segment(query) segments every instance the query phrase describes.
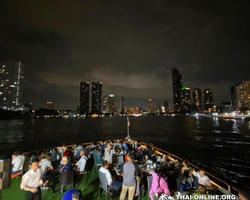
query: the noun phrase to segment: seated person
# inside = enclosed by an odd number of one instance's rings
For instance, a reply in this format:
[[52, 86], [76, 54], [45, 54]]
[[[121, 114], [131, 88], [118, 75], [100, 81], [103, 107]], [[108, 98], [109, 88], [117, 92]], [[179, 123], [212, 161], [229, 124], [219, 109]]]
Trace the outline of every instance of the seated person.
[[159, 197], [161, 193], [166, 193], [164, 194], [170, 195], [170, 192], [167, 181], [166, 182], [162, 176], [162, 171], [160, 170], [158, 170], [152, 173], [153, 180], [152, 181], [152, 185], [150, 191], [150, 196], [151, 200], [154, 200], [154, 197]]
[[[99, 171], [106, 174], [107, 182], [108, 186], [108, 190], [114, 189], [117, 193], [118, 192], [121, 190], [122, 186], [122, 182], [114, 179], [114, 177], [113, 179], [109, 171], [109, 163], [106, 161], [104, 161], [101, 168], [100, 167]], [[113, 195], [111, 194], [110, 194], [111, 196]]]
[[17, 151], [12, 155], [12, 174], [17, 174], [22, 172], [23, 167], [25, 160], [25, 156], [23, 155], [21, 155], [21, 153]]
[[[153, 160], [152, 159], [154, 158], [155, 154], [155, 153], [151, 146], [149, 145], [147, 145], [148, 155], [149, 159]], [[152, 145], [152, 144], [151, 143], [151, 145]]]
[[80, 154], [81, 157], [79, 161], [75, 164], [77, 167], [77, 171], [79, 171], [81, 173], [85, 173], [86, 171], [86, 164], [88, 159], [85, 155], [85, 151], [81, 151]]
[[167, 155], [165, 154], [163, 154], [161, 161], [163, 163], [167, 162]]
[[180, 174], [179, 178], [181, 182], [180, 181], [179, 187], [179, 191], [184, 192], [188, 190], [188, 189], [192, 187], [190, 185], [187, 181], [187, 179], [185, 175], [184, 174]]
[[138, 144], [137, 147], [137, 151], [140, 152], [144, 151], [144, 148], [140, 146], [142, 145]]
[[205, 175], [205, 170], [203, 169], [199, 169], [199, 171], [197, 172], [195, 171], [194, 170], [192, 174], [198, 178], [199, 185], [200, 184], [206, 186], [211, 187], [211, 184], [209, 180], [208, 176]]
[[198, 196], [202, 195], [200, 196], [204, 196], [204, 199], [208, 199], [209, 196], [208, 196], [206, 187], [203, 185], [199, 185], [197, 189], [197, 192], [199, 193], [193, 193], [192, 195], [192, 199], [201, 199], [196, 197], [194, 197], [198, 195]]
[[151, 164], [151, 160], [150, 160], [148, 155], [146, 155], [145, 154], [144, 159], [142, 162], [146, 164]]
[[53, 170], [53, 167], [50, 160], [51, 160], [51, 154], [49, 153], [45, 153], [44, 155], [43, 153], [41, 157], [40, 155], [40, 160], [39, 164], [42, 174], [43, 186], [40, 188], [44, 189], [48, 189], [48, 187], [47, 187], [49, 183], [50, 175], [51, 170]]
[[189, 172], [190, 174], [191, 168], [189, 166], [188, 160], [187, 159], [183, 159], [182, 163], [182, 167], [181, 172], [183, 174], [187, 177], [189, 177]]
[[61, 173], [71, 171], [73, 171], [73, 166], [69, 163], [68, 158], [69, 157], [63, 157], [61, 163], [59, 167], [59, 172]]
[[157, 155], [157, 162], [161, 163], [162, 161], [162, 156], [161, 155]]
[[81, 190], [77, 190], [73, 189], [73, 190], [68, 191], [64, 196], [62, 200], [83, 200], [82, 193], [81, 195]]

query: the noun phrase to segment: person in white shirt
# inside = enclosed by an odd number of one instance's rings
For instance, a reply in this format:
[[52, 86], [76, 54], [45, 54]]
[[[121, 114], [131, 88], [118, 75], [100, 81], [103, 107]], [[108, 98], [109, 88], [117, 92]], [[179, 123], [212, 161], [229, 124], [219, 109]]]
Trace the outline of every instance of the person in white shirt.
[[22, 171], [25, 160], [25, 156], [21, 155], [19, 152], [15, 152], [12, 157], [12, 174], [16, 174]]
[[45, 153], [44, 155], [40, 157], [41, 161], [40, 159], [39, 165], [42, 173], [42, 179], [44, 183], [42, 187], [40, 188], [43, 189], [50, 189], [47, 187], [49, 184], [49, 180], [51, 176], [50, 175], [51, 170], [53, 170], [53, 167], [50, 160], [51, 158], [51, 154], [49, 153]]
[[80, 159], [76, 164], [77, 168], [77, 172], [78, 171], [81, 173], [85, 173], [86, 171], [86, 164], [88, 159], [85, 155], [85, 151], [81, 151], [80, 154], [81, 158]]
[[110, 148], [112, 148], [110, 142], [109, 144], [108, 142], [107, 147], [105, 150], [104, 156], [104, 160], [108, 161], [108, 163], [112, 163], [113, 155], [113, 150]]
[[41, 200], [41, 194], [40, 185], [41, 187], [43, 183], [42, 178], [42, 173], [40, 169], [39, 168], [39, 163], [38, 159], [34, 158], [32, 158], [30, 162], [30, 167], [31, 169], [23, 175], [22, 180], [20, 186], [21, 189], [25, 191], [25, 200]]
[[[122, 182], [117, 180], [114, 180], [112, 177], [110, 172], [109, 171], [109, 165], [108, 161], [104, 161], [101, 168], [98, 170], [101, 172], [105, 174], [106, 174], [107, 183], [109, 191], [110, 189], [111, 191], [111, 188], [115, 190], [116, 190], [116, 192], [120, 191], [122, 187]], [[110, 195], [112, 196], [111, 192]]]
[[207, 187], [207, 186], [211, 186], [211, 184], [209, 180], [208, 176], [205, 175], [205, 170], [203, 169], [199, 169], [199, 170], [198, 172], [194, 171], [193, 172], [192, 174], [198, 178], [198, 180], [199, 184], [203, 185]]

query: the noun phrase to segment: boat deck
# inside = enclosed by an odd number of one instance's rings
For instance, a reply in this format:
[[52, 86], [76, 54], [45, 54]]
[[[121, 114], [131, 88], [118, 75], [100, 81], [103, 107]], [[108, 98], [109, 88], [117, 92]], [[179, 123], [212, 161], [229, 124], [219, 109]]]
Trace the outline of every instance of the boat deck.
[[[98, 199], [99, 181], [98, 173], [97, 170], [94, 174], [91, 172], [87, 182], [86, 184], [87, 177], [88, 176], [84, 175], [80, 183], [76, 183], [75, 188], [81, 190], [83, 197], [83, 199], [87, 200], [91, 200]], [[2, 200], [24, 200], [24, 191], [20, 189], [21, 177], [20, 178], [16, 178], [12, 179], [12, 183], [11, 187], [7, 189], [2, 191]], [[56, 187], [56, 191], [54, 194], [52, 189], [46, 190], [41, 190], [42, 196], [42, 200], [58, 200], [59, 198], [59, 184], [57, 184]], [[100, 200], [105, 200], [105, 194], [106, 194], [102, 189], [101, 191]], [[65, 191], [62, 195], [61, 193], [60, 199], [62, 199], [62, 197], [69, 189], [70, 191], [70, 187], [66, 188], [65, 187]], [[145, 195], [143, 199], [148, 199], [148, 192], [145, 191]]]
[[[75, 189], [80, 189], [82, 193], [83, 199], [89, 200], [94, 199], [98, 199], [99, 183], [99, 178], [97, 170], [94, 174], [92, 170], [87, 181], [87, 175], [84, 175], [83, 178], [75, 183]], [[20, 189], [21, 177], [12, 179], [12, 184], [10, 188], [1, 191], [0, 200], [24, 200], [24, 191]], [[220, 192], [225, 194], [232, 195], [231, 190], [234, 191], [234, 194], [238, 194], [237, 189], [222, 181], [210, 174], [208, 172], [207, 175], [211, 178], [210, 181], [216, 188], [219, 188]], [[59, 183], [57, 183], [55, 188], [56, 192], [54, 194], [52, 189], [46, 190], [41, 190], [42, 196], [42, 200], [59, 200], [63, 197], [66, 192], [70, 190], [70, 188], [65, 188], [65, 192], [59, 196]], [[156, 154], [162, 155], [164, 153], [169, 155], [168, 159], [171, 161], [176, 162], [182, 161], [179, 157], [166, 151], [153, 146], [150, 147], [153, 147]], [[100, 200], [105, 199], [106, 193], [102, 189], [101, 191]], [[148, 200], [148, 192], [146, 189], [144, 193], [144, 198], [140, 197], [140, 199]], [[33, 155], [40, 155], [38, 154], [45, 150], [40, 150], [32, 151]], [[147, 144], [142, 142], [141, 141], [141, 146], [145, 148]], [[198, 167], [190, 163], [190, 166], [193, 168], [198, 169]], [[89, 162], [90, 167], [88, 169], [92, 169], [93, 165]], [[89, 145], [93, 143], [85, 143], [82, 145]], [[55, 148], [50, 148], [51, 150]], [[45, 149], [48, 151], [50, 149]], [[115, 174], [119, 175], [118, 173]], [[108, 197], [109, 199], [109, 194]]]

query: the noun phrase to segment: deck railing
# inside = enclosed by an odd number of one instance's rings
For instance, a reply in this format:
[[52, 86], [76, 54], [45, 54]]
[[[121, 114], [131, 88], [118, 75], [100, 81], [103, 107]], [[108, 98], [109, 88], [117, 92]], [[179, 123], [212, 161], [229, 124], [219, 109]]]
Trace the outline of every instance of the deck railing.
[[[210, 181], [211, 183], [220, 189], [220, 188], [224, 188], [229, 191], [229, 192], [233, 194], [238, 195], [239, 190], [236, 188], [216, 177], [208, 172], [205, 173], [210, 177], [210, 179], [213, 181]], [[167, 151], [146, 143], [142, 142], [139, 143], [144, 147], [149, 146], [157, 152], [155, 153], [162, 154], [167, 154], [169, 156], [168, 158], [173, 161], [180, 162], [183, 160], [179, 157]], [[190, 162], [189, 165], [193, 168], [197, 170], [200, 168]]]
[[[237, 195], [238, 195], [239, 190], [224, 181], [221, 180], [208, 172], [205, 173], [210, 177], [211, 181], [212, 179], [211, 183], [220, 189], [221, 188], [223, 188], [227, 190], [231, 193]], [[170, 157], [167, 158], [169, 159], [176, 162], [181, 162], [182, 160], [181, 158], [167, 151], [154, 146], [143, 142], [140, 142], [141, 146], [144, 147], [150, 146], [157, 154], [166, 154]], [[27, 152], [24, 152], [24, 154], [28, 154], [37, 155], [42, 152], [47, 151], [54, 150], [52, 149], [56, 149], [59, 147], [51, 147], [53, 148], [49, 148], [43, 149], [35, 150]], [[94, 143], [93, 142], [90, 142], [86, 143], [81, 143], [81, 145], [85, 146], [89, 146]], [[195, 165], [191, 163], [188, 164], [194, 168], [194, 169], [198, 170], [200, 168]], [[73, 150], [76, 146], [76, 144], [72, 144], [74, 145], [68, 145], [65, 147], [71, 147]], [[120, 139], [120, 141], [123, 141], [123, 139]]]

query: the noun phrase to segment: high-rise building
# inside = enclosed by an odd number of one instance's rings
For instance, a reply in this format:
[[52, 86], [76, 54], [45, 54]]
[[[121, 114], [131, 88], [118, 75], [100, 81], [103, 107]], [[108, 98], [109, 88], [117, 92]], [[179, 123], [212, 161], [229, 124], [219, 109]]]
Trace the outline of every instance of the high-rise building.
[[101, 114], [102, 112], [102, 82], [92, 82], [92, 114]]
[[199, 88], [195, 88], [194, 90], [193, 88], [193, 100], [194, 110], [197, 111], [201, 111], [202, 109], [202, 94], [200, 89]]
[[161, 103], [159, 101], [157, 104], [157, 112], [158, 114], [162, 113]]
[[163, 113], [168, 113], [169, 111], [169, 107], [168, 109], [169, 105], [168, 107], [168, 101], [164, 101], [163, 108], [164, 106], [164, 110], [165, 112]]
[[150, 114], [155, 113], [155, 108], [153, 107], [155, 107], [154, 104], [153, 100], [151, 99], [149, 99], [148, 104], [148, 113]]
[[104, 96], [103, 99], [103, 113], [109, 113], [109, 96]]
[[204, 105], [204, 110], [211, 110], [209, 109], [213, 108], [214, 105], [213, 100], [213, 94], [211, 89], [205, 89], [203, 93]]
[[54, 109], [53, 106], [53, 102], [47, 102], [46, 105], [46, 109], [50, 110]]
[[7, 63], [0, 63], [0, 107], [4, 108], [5, 109], [15, 109], [22, 105], [23, 83], [22, 84], [24, 77], [23, 78], [24, 69], [25, 65], [23, 63], [19, 62], [9, 62]]
[[109, 112], [110, 114], [114, 114], [114, 94], [109, 94], [109, 99], [108, 103], [109, 107]]
[[230, 88], [231, 97], [231, 101], [232, 103], [233, 109], [239, 109], [245, 107], [250, 108], [250, 81], [244, 81], [237, 84], [236, 84]]
[[89, 111], [89, 101], [90, 87], [89, 82], [81, 82], [80, 85], [80, 103], [79, 114], [82, 115], [88, 115]]
[[181, 75], [180, 71], [175, 68], [173, 69], [172, 70], [172, 76], [173, 92], [173, 100], [175, 111], [175, 112], [179, 112], [181, 108], [181, 93], [183, 85], [182, 79], [182, 75]]
[[190, 88], [186, 87], [184, 87], [182, 88], [181, 97], [181, 109], [183, 112], [190, 111], [191, 105], [191, 101]]
[[119, 104], [120, 102], [120, 106], [119, 110], [120, 114], [124, 114], [125, 113], [124, 104], [124, 97], [122, 96], [120, 96], [119, 100], [120, 100]]

